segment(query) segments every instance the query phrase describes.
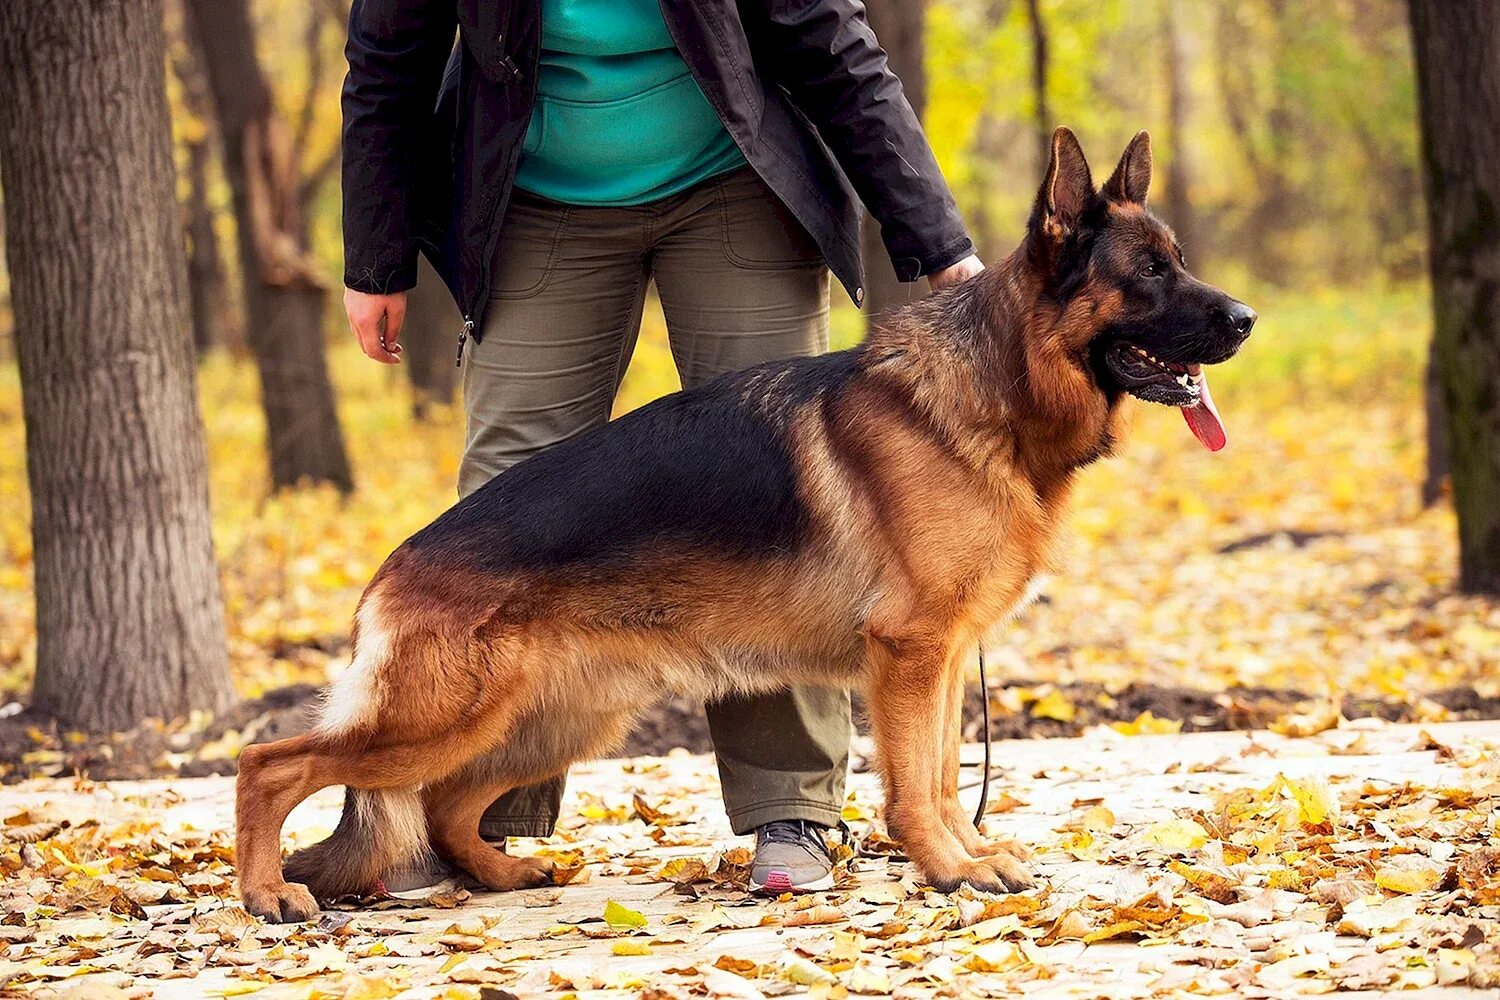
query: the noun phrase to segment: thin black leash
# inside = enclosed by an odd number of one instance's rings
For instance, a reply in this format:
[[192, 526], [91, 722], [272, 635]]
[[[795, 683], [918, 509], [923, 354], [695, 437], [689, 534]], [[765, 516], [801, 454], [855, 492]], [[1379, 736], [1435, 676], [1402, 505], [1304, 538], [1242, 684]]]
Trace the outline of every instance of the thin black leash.
[[975, 827], [979, 827], [987, 806], [991, 766], [991, 726], [983, 644], [982, 639], [978, 645], [978, 666], [982, 700], [983, 742], [984, 740], [983, 775], [980, 783], [981, 791], [980, 798], [973, 820]]

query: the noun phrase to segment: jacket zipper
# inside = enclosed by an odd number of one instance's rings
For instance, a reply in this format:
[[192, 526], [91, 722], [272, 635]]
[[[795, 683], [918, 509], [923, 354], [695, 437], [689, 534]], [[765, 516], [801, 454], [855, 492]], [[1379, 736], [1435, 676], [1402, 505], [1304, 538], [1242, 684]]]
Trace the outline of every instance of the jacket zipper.
[[[486, 226], [486, 239], [481, 251], [480, 276], [468, 310], [464, 315], [463, 325], [457, 340], [456, 367], [462, 367], [465, 346], [475, 330], [475, 314], [480, 305], [485, 301], [490, 277], [490, 265], [494, 250], [497, 218], [501, 204], [508, 202], [513, 188], [515, 170], [523, 140], [518, 140], [510, 152], [505, 171], [508, 181], [491, 206]], [[516, 85], [523, 75], [507, 56], [512, 73], [511, 84]]]
[[474, 328], [474, 321], [469, 315], [465, 315], [462, 329], [459, 334], [457, 344], [456, 367], [462, 367], [465, 346]]

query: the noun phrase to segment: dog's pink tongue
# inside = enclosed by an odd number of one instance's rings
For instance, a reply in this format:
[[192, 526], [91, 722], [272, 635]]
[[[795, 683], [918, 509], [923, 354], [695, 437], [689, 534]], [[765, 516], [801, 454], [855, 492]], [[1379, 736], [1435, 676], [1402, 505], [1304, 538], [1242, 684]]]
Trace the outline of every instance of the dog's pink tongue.
[[1200, 371], [1193, 374], [1199, 390], [1199, 402], [1189, 407], [1182, 408], [1182, 412], [1189, 427], [1196, 437], [1209, 451], [1217, 452], [1227, 445], [1227, 435], [1219, 413], [1211, 396], [1206, 375]]

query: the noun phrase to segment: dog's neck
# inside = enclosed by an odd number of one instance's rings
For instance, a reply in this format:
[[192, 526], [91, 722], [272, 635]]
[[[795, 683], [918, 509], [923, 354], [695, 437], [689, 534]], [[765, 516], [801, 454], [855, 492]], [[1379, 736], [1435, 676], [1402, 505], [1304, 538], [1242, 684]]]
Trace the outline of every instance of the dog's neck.
[[1060, 305], [1045, 294], [1039, 277], [1021, 249], [970, 280], [896, 312], [871, 334], [864, 347], [867, 364], [899, 382], [904, 393], [976, 469], [998, 466], [1022, 470], [1043, 494], [1065, 488], [1075, 470], [1111, 452], [1117, 439], [1121, 406], [1099, 389], [1083, 353], [1068, 349], [1070, 327], [1090, 322], [1091, 305], [1076, 299]]

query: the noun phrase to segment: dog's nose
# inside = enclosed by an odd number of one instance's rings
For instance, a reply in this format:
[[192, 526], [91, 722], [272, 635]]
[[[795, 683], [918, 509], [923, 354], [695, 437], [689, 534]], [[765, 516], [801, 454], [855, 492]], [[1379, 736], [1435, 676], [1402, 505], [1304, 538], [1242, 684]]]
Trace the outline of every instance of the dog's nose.
[[1241, 339], [1248, 337], [1258, 317], [1256, 312], [1244, 303], [1234, 301], [1229, 304], [1226, 310], [1227, 319], [1230, 326]]

